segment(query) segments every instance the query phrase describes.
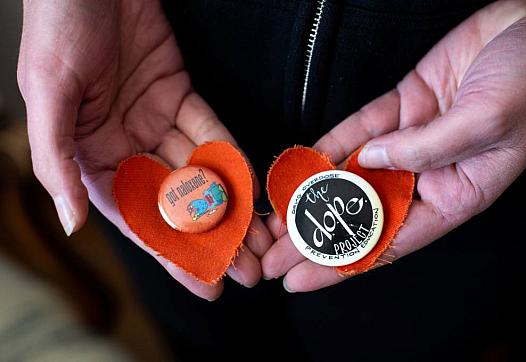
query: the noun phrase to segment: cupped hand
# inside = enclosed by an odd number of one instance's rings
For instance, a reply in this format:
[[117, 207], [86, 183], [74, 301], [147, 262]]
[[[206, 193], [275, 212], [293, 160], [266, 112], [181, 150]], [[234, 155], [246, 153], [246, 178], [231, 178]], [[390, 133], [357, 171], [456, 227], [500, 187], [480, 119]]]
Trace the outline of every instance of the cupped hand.
[[[196, 146], [210, 140], [225, 140], [235, 143], [233, 138], [203, 99], [193, 90], [172, 30], [163, 13], [159, 0], [94, 1], [88, 0], [25, 0], [24, 5], [24, 22], [18, 70], [19, 85], [27, 107], [28, 129], [34, 172], [54, 200], [61, 221], [68, 235], [77, 230], [86, 222], [89, 198], [97, 208], [128, 237], [158, 260], [174, 278], [198, 296], [210, 300], [218, 298], [223, 288], [223, 283], [211, 286], [199, 282], [148, 248], [130, 231], [117, 209], [112, 196], [112, 180], [119, 161], [140, 152], [148, 152], [163, 160], [175, 168], [185, 165], [188, 156]], [[253, 287], [261, 277], [260, 259], [272, 240], [263, 222], [254, 215], [244, 247], [228, 271], [231, 277], [242, 284]]]
[[[490, 206], [497, 198], [526, 168], [526, 1], [499, 1], [477, 12], [443, 38], [393, 90], [373, 101], [338, 125], [316, 143], [315, 148], [331, 155], [336, 164], [342, 161], [361, 144], [366, 144], [358, 160], [363, 167], [409, 170], [417, 173], [417, 196], [412, 205], [405, 224], [381, 259], [391, 262], [430, 243]], [[321, 266], [307, 260], [294, 248], [286, 231], [274, 214], [268, 221], [269, 228], [277, 241], [262, 259], [263, 274], [269, 279], [285, 275], [284, 284], [289, 291], [309, 291], [335, 284], [347, 278], [338, 274], [334, 268]]]

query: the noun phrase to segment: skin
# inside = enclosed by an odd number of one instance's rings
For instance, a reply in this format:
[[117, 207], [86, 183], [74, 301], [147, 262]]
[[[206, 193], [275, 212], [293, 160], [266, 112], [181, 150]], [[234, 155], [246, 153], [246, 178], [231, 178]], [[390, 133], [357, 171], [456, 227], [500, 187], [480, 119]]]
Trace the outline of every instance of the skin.
[[[394, 89], [371, 102], [339, 124], [316, 143], [315, 148], [330, 155], [336, 163], [342, 162], [352, 151], [362, 144], [367, 144], [358, 160], [363, 167], [411, 170], [417, 173], [416, 197], [405, 224], [382, 259], [393, 261], [425, 246], [489, 207], [523, 171], [526, 163], [526, 1], [498, 1], [471, 16], [440, 41]], [[286, 231], [276, 216], [272, 214], [267, 223], [274, 237], [278, 239], [262, 259], [263, 272], [266, 278], [275, 278], [284, 275], [284, 286], [288, 291], [304, 292], [318, 289], [341, 282], [350, 276], [339, 276], [335, 269], [318, 265], [306, 259], [294, 248]]]
[[[172, 30], [163, 14], [159, 0], [94, 1], [90, 0], [25, 0], [24, 5], [24, 22], [18, 70], [19, 85], [27, 107], [28, 129], [34, 173], [53, 198], [61, 221], [68, 236], [77, 230], [86, 222], [89, 200], [126, 236], [158, 260], [174, 278], [197, 296], [210, 300], [218, 299], [223, 289], [223, 283], [212, 286], [199, 282], [144, 245], [128, 228], [117, 209], [111, 193], [112, 181], [117, 166], [120, 161], [139, 152], [147, 152], [176, 168], [184, 165], [195, 146], [211, 140], [236, 142], [203, 99], [193, 90]], [[248, 287], [254, 286], [261, 278], [261, 268], [259, 259], [270, 246], [272, 239], [261, 219], [255, 215], [242, 250], [227, 273], [231, 278]]]
[[[35, 174], [53, 197], [61, 220], [68, 234], [79, 229], [86, 220], [88, 199], [128, 237], [156, 258], [173, 277], [198, 296], [211, 300], [220, 296], [223, 285], [209, 286], [199, 283], [147, 248], [126, 227], [111, 198], [111, 182], [118, 162], [137, 152], [148, 152], [176, 167], [183, 165], [194, 146], [210, 140], [234, 140], [202, 98], [193, 91], [173, 34], [156, 0], [99, 1], [81, 0], [25, 0], [24, 25], [19, 64], [19, 84], [27, 105], [29, 134]], [[315, 148], [327, 153], [339, 164], [360, 144], [368, 144], [359, 160], [363, 167], [405, 169], [417, 172], [417, 196], [406, 222], [383, 259], [394, 260], [421, 248], [490, 206], [526, 167], [526, 11], [526, 1], [499, 1], [473, 15], [439, 42], [393, 90], [373, 101], [346, 119], [316, 143]], [[266, 279], [284, 276], [284, 288], [292, 292], [316, 290], [346, 280], [332, 268], [320, 266], [305, 259], [293, 246], [284, 227], [275, 215], [271, 215], [265, 224], [255, 216], [243, 250], [227, 273], [243, 285], [253, 286], [262, 274]], [[270, 247], [272, 238], [278, 240]]]

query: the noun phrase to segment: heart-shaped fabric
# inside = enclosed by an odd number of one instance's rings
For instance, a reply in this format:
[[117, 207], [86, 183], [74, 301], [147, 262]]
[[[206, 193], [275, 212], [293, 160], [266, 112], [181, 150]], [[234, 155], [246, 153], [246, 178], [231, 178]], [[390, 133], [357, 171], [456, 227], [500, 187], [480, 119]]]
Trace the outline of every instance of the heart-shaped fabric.
[[[403, 224], [412, 201], [415, 179], [413, 172], [393, 170], [373, 170], [362, 168], [358, 163], [360, 148], [347, 159], [344, 169], [361, 177], [370, 183], [380, 197], [384, 211], [384, 223], [381, 236], [374, 248], [363, 258], [351, 264], [336, 268], [341, 274], [352, 275], [369, 270], [389, 246]], [[336, 169], [329, 156], [307, 147], [298, 146], [286, 150], [277, 158], [271, 167], [267, 176], [267, 191], [273, 208], [284, 224], [286, 224], [286, 219], [288, 204], [297, 187], [305, 180], [316, 173]]]
[[158, 192], [161, 184], [171, 171], [170, 168], [146, 155], [135, 155], [121, 162], [114, 177], [113, 190], [114, 198], [125, 221], [133, 233], [154, 251], [199, 280], [208, 284], [215, 284], [221, 279], [237, 254], [247, 232], [253, 214], [253, 183], [251, 170], [244, 157], [239, 150], [228, 142], [210, 142], [195, 148], [187, 164], [209, 168], [221, 177], [229, 193], [229, 201], [227, 210], [220, 223], [209, 231], [197, 234], [186, 233], [174, 230], [163, 219], [158, 208]]

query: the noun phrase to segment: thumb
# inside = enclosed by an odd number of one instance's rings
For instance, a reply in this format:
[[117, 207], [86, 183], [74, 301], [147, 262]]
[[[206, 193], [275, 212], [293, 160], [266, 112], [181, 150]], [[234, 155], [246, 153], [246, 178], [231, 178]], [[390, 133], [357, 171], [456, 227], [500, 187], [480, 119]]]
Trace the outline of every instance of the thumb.
[[490, 147], [498, 133], [492, 129], [498, 122], [487, 114], [483, 116], [480, 111], [468, 110], [457, 107], [451, 109], [444, 115], [428, 123], [399, 130], [378, 137], [368, 142], [359, 155], [359, 162], [363, 167], [372, 168], [386, 168], [406, 170], [417, 172], [439, 168], [466, 159], [482, 152]]
[[[28, 123], [28, 131], [33, 168], [35, 175], [52, 197], [60, 219], [65, 231], [68, 236], [79, 229], [86, 221], [88, 210], [88, 193], [81, 180], [80, 168], [74, 159], [75, 153], [74, 137], [78, 106], [80, 102], [80, 97], [66, 96], [64, 95], [77, 93], [69, 90], [65, 87], [54, 86], [55, 81], [45, 76], [18, 77], [25, 80], [19, 83], [26, 104]], [[70, 82], [68, 87], [74, 87], [75, 82]]]

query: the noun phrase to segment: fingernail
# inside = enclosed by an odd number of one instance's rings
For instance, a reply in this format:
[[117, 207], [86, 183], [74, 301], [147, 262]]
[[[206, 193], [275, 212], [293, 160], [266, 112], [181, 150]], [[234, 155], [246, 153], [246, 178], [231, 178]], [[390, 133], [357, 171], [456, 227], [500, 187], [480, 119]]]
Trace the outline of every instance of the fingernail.
[[219, 299], [221, 295], [220, 293], [220, 295], [212, 297], [213, 298], [205, 298], [205, 300], [207, 300], [209, 302], [213, 302]]
[[268, 277], [264, 275], [263, 274], [262, 278], [267, 281], [273, 279], [269, 277]]
[[251, 289], [249, 288], [254, 288], [259, 282], [259, 280], [256, 281], [256, 282], [249, 285], [245, 285], [245, 287]]
[[391, 166], [387, 155], [386, 148], [382, 146], [376, 146], [365, 146], [360, 153], [358, 157], [358, 162], [359, 160], [360, 165], [367, 167], [376, 168], [382, 168]]
[[286, 280], [287, 279], [283, 278], [283, 288], [289, 293], [295, 293], [295, 291], [294, 291], [288, 287], [287, 282], [286, 284]]
[[227, 272], [227, 273], [230, 277], [230, 278], [234, 280], [240, 284], [244, 284], [240, 281], [242, 281], [241, 275], [239, 274], [237, 269], [232, 264], [228, 267]]
[[227, 272], [231, 279], [232, 279], [241, 285], [247, 288], [252, 288], [258, 284], [259, 280], [258, 280], [254, 283], [250, 284], [246, 283], [243, 277], [239, 271], [240, 270], [236, 269], [232, 264], [227, 271]]
[[67, 236], [71, 235], [76, 225], [76, 221], [75, 216], [71, 207], [68, 201], [62, 196], [56, 196], [54, 199], [55, 206], [57, 210], [61, 223]]

